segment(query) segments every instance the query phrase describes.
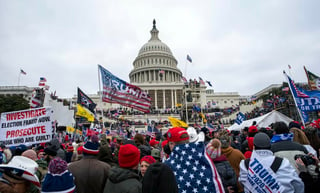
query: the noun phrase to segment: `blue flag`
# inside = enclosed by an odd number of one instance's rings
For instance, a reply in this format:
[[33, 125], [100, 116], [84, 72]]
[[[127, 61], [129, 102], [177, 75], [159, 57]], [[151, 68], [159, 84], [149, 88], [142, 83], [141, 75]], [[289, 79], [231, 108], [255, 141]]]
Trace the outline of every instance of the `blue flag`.
[[192, 59], [188, 54], [187, 56], [187, 60], [191, 63], [192, 63]]
[[284, 73], [288, 80], [289, 87], [294, 98], [297, 106], [301, 113], [302, 119], [303, 117], [304, 122], [306, 122], [308, 121], [308, 117], [307, 112], [314, 111], [319, 111], [320, 109], [320, 91], [315, 91], [317, 90], [311, 91], [310, 91], [300, 88], [294, 84], [293, 80], [284, 72]]
[[239, 112], [237, 115], [235, 122], [236, 123], [239, 125], [244, 121], [246, 117], [245, 116], [243, 113]]

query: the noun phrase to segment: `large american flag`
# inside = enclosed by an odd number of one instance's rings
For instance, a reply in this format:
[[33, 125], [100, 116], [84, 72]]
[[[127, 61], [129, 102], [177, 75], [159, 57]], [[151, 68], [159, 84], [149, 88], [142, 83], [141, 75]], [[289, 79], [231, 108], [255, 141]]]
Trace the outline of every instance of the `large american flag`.
[[287, 76], [290, 89], [291, 89], [291, 92], [298, 97], [304, 98], [308, 98], [310, 97], [306, 94], [300, 91], [297, 87], [294, 82], [289, 76], [285, 74]]
[[205, 144], [202, 142], [197, 142], [195, 143], [191, 143], [179, 145], [175, 146], [169, 158], [165, 162], [173, 171], [175, 175], [178, 185], [179, 193], [224, 193], [224, 189], [219, 175], [211, 159], [205, 151]]
[[116, 103], [139, 110], [140, 111], [148, 113], [150, 110], [151, 102], [151, 98], [148, 94], [148, 93], [142, 90], [138, 87], [134, 85], [132, 85], [126, 82], [115, 76], [107, 70], [101, 66], [99, 64], [99, 69], [101, 73], [101, 77], [103, 85], [102, 101], [110, 103]]

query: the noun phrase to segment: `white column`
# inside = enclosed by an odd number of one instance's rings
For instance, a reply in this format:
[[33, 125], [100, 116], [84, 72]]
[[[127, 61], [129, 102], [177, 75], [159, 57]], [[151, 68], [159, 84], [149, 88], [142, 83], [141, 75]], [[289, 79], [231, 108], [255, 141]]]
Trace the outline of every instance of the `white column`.
[[155, 90], [154, 94], [155, 92], [155, 108], [158, 109], [157, 100], [157, 90]]
[[177, 92], [176, 91], [178, 90], [174, 90], [175, 100], [175, 104], [177, 104]]
[[173, 95], [173, 90], [171, 90], [171, 101], [172, 107], [171, 107], [173, 110], [175, 105]]
[[153, 75], [154, 73], [153, 80], [155, 83], [156, 81], [156, 74], [154, 69], [153, 71]]
[[151, 76], [151, 70], [148, 71], [149, 75], [148, 81], [152, 81]]
[[163, 108], [165, 109], [166, 108], [165, 97], [165, 90], [163, 90]]

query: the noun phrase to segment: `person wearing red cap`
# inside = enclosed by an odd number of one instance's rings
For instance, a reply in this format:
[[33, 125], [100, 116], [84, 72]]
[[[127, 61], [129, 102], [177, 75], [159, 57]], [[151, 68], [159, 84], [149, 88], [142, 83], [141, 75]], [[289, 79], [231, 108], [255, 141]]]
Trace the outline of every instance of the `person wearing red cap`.
[[140, 153], [139, 149], [135, 146], [131, 144], [127, 144], [125, 145], [121, 145], [119, 150], [118, 157], [119, 167], [114, 167], [110, 169], [109, 174], [109, 178], [107, 179], [105, 187], [103, 193], [121, 193], [125, 192], [136, 193], [142, 193], [142, 185], [139, 179], [138, 171], [138, 167], [140, 159]]
[[152, 148], [158, 148], [159, 146], [159, 141], [157, 141], [154, 139], [152, 139], [152, 141], [151, 139], [149, 143]]
[[144, 176], [145, 173], [150, 165], [156, 162], [156, 161], [152, 156], [148, 155], [143, 157], [142, 157], [140, 161], [140, 175], [141, 173], [140, 179], [142, 180]]
[[220, 177], [214, 165], [212, 160], [218, 155], [215, 150], [216, 147], [215, 140], [211, 140], [206, 146], [204, 142], [204, 137], [198, 137], [198, 140], [193, 142], [189, 143], [189, 135], [186, 129], [178, 127], [173, 128], [169, 129], [167, 133], [168, 145], [171, 152], [169, 157], [164, 163], [170, 167], [173, 171], [177, 180], [179, 192], [220, 192], [224, 193], [223, 185]]
[[[249, 148], [249, 140], [250, 142], [254, 140], [253, 139], [256, 133], [258, 133], [258, 129], [256, 125], [253, 125], [249, 127], [248, 130], [248, 136], [245, 141], [241, 144], [241, 152], [244, 154], [249, 151], [252, 152], [252, 147], [254, 146], [250, 146]], [[249, 154], [251, 153], [246, 153]]]
[[176, 145], [184, 144], [189, 143], [189, 136], [187, 131], [183, 128], [178, 127], [174, 127], [174, 128], [169, 129], [167, 133], [168, 142], [171, 152], [175, 146]]

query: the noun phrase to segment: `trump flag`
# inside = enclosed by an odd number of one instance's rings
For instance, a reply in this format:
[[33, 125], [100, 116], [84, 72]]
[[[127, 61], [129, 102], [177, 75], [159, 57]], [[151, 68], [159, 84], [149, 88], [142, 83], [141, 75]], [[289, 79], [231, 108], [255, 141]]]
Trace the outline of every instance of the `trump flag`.
[[116, 103], [139, 110], [140, 111], [147, 113], [150, 111], [151, 102], [151, 98], [148, 94], [148, 93], [142, 90], [138, 87], [134, 85], [128, 83], [124, 81], [117, 77], [107, 70], [100, 65], [99, 66], [99, 70], [100, 70], [103, 87], [102, 100], [105, 102], [112, 103]]

